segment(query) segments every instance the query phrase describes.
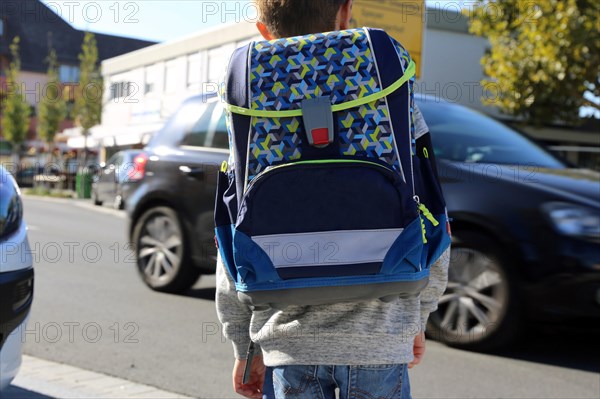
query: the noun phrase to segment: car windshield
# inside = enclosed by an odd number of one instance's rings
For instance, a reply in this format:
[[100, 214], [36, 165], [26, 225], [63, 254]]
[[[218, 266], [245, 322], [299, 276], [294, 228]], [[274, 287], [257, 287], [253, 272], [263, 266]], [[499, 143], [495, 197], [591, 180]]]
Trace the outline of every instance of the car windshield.
[[149, 143], [147, 147], [154, 147], [166, 145], [170, 146], [174, 145], [182, 140], [184, 135], [197, 123], [199, 118], [203, 115], [207, 105], [206, 99], [195, 97], [182, 104], [178, 109], [167, 121], [160, 131], [156, 133]]
[[541, 147], [515, 130], [485, 115], [462, 106], [441, 101], [426, 98], [416, 101], [431, 132], [435, 153], [438, 159], [444, 159], [457, 162], [532, 165], [549, 168], [565, 168], [564, 164]]

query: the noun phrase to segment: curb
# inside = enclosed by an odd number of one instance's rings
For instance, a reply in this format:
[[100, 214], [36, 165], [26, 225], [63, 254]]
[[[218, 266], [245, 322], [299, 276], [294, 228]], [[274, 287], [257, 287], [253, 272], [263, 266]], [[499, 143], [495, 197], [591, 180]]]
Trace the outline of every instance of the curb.
[[2, 399], [19, 399], [78, 398], [111, 398], [162, 399], [191, 399], [189, 397], [161, 390], [155, 387], [137, 383], [103, 374], [82, 369], [76, 367], [24, 355], [21, 370], [9, 388], [1, 393]]

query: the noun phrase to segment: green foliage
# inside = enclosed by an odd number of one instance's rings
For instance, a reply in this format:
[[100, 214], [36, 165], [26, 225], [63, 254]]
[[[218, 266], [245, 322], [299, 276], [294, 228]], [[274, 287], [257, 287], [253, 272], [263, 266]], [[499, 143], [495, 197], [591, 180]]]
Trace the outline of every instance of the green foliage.
[[80, 80], [75, 95], [74, 115], [77, 125], [81, 127], [84, 135], [88, 134], [90, 128], [100, 123], [101, 119], [102, 106], [103, 84], [98, 64], [98, 50], [94, 34], [86, 31], [82, 47], [82, 51], [79, 55], [80, 65]]
[[577, 122], [581, 106], [590, 106], [600, 109], [599, 105], [585, 98], [586, 92], [598, 98], [600, 93], [600, 0], [480, 0], [471, 12], [470, 32], [489, 39], [492, 48], [481, 60], [485, 74], [491, 78], [481, 82], [485, 89], [491, 89], [484, 102], [498, 107], [504, 113], [524, 117], [534, 124], [556, 121]]
[[19, 80], [18, 79], [21, 67], [21, 63], [19, 53], [19, 37], [15, 37], [10, 46], [12, 58], [6, 77], [7, 88], [6, 93], [0, 93], [0, 97], [3, 97], [2, 112], [2, 134], [5, 139], [12, 144], [13, 149], [18, 149], [25, 139], [29, 129], [30, 121], [31, 107], [26, 101], [21, 89]]
[[36, 186], [38, 187], [28, 188], [22, 189], [22, 193], [25, 195], [46, 196], [58, 198], [72, 198], [73, 194], [71, 190], [55, 189], [51, 189], [47, 187], [43, 186]]
[[67, 117], [67, 108], [66, 103], [63, 97], [61, 84], [59, 79], [57, 67], [57, 60], [55, 51], [52, 49], [49, 55], [48, 60], [49, 65], [47, 74], [48, 78], [48, 82], [42, 92], [42, 97], [38, 112], [38, 122], [37, 129], [39, 137], [48, 143], [52, 143], [55, 135], [59, 128], [61, 123]]

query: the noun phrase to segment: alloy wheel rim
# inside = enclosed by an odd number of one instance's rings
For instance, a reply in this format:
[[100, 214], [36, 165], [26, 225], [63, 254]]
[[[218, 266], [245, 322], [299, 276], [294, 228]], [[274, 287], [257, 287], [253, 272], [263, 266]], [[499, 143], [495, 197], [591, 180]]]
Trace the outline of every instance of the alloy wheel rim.
[[170, 280], [177, 271], [181, 262], [183, 248], [180, 229], [170, 217], [163, 215], [157, 215], [147, 221], [143, 227], [139, 245], [138, 257], [140, 261], [141, 268], [146, 277], [157, 282], [166, 280]]
[[508, 283], [505, 275], [496, 260], [475, 249], [458, 247], [452, 250], [449, 269], [449, 273], [447, 289], [439, 300], [436, 320], [443, 331], [454, 337], [460, 342], [467, 341], [479, 341], [493, 332], [504, 315], [508, 299]]

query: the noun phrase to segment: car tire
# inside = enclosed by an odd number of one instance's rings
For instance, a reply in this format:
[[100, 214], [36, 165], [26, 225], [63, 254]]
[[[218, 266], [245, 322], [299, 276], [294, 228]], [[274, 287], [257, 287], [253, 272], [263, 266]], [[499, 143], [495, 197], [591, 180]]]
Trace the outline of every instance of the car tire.
[[104, 201], [100, 201], [96, 190], [93, 190], [92, 194], [92, 198], [94, 205], [98, 206], [102, 206], [103, 202]]
[[519, 292], [516, 274], [508, 257], [498, 250], [499, 244], [487, 236], [475, 231], [455, 231], [453, 236], [447, 289], [440, 299], [437, 311], [430, 315], [427, 330], [429, 337], [453, 347], [478, 351], [492, 351], [506, 346], [516, 338], [521, 322], [521, 314], [519, 304]]
[[135, 248], [138, 272], [147, 286], [156, 291], [172, 293], [179, 293], [191, 287], [197, 280], [200, 275], [200, 270], [194, 266], [190, 260], [186, 237], [182, 224], [176, 212], [168, 207], [160, 206], [149, 209], [137, 220], [133, 233], [133, 240]]

